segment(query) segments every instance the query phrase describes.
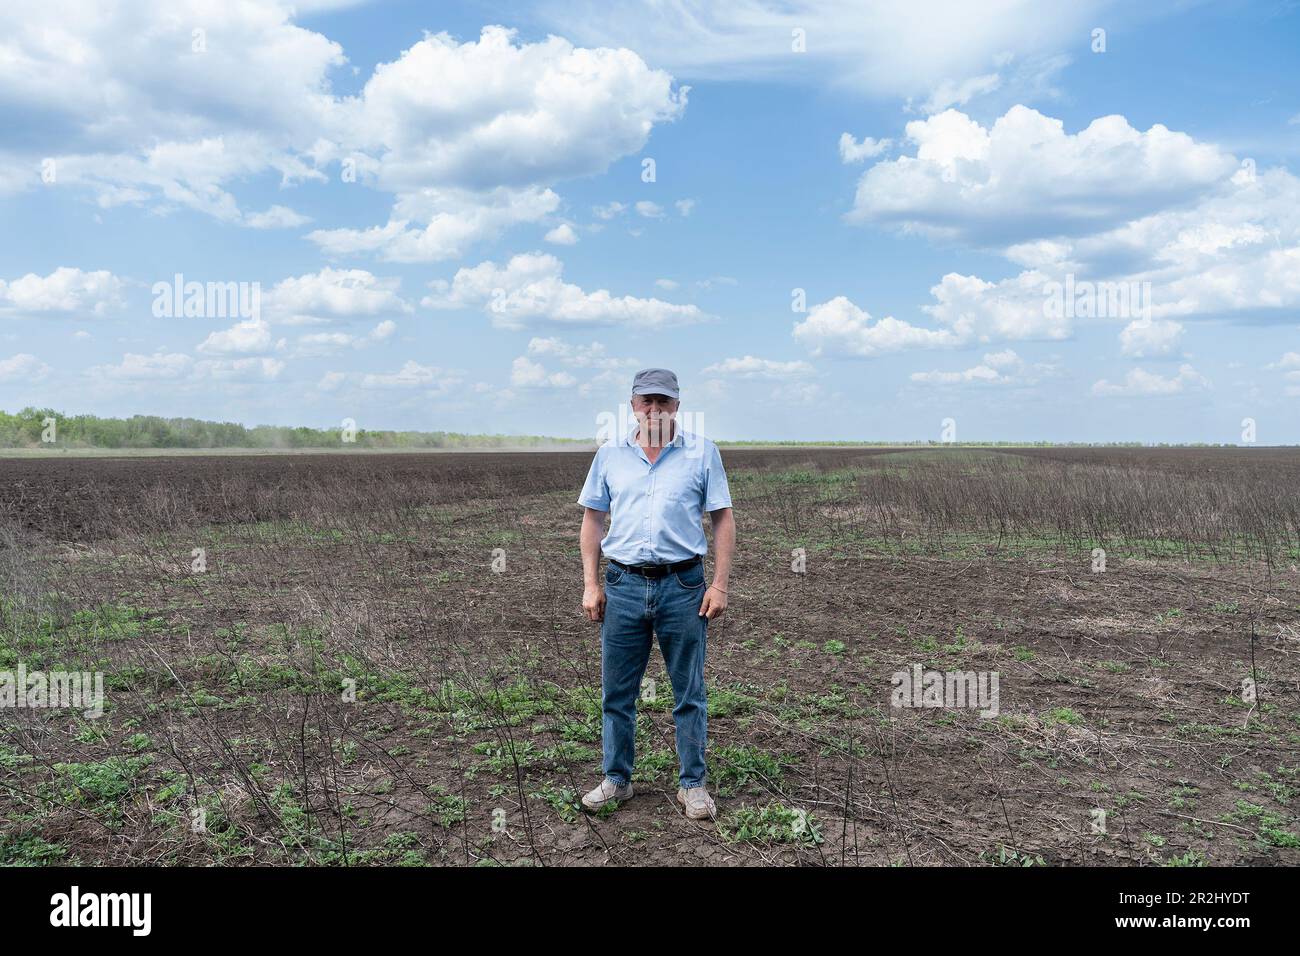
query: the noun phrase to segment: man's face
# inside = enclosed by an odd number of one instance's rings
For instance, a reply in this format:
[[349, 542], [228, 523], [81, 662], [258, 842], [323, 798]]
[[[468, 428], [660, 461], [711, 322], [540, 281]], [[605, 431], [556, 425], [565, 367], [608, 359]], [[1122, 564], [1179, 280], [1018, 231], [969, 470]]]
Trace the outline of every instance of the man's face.
[[668, 439], [672, 420], [677, 412], [679, 401], [666, 395], [633, 395], [631, 401], [633, 412], [640, 426], [649, 437]]

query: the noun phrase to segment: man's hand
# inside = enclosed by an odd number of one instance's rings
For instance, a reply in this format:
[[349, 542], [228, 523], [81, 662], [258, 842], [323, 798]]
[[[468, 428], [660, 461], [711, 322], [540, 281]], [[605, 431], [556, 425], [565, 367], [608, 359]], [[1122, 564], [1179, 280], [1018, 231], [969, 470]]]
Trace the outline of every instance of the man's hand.
[[603, 620], [606, 598], [603, 588], [600, 584], [585, 585], [582, 605], [584, 611], [591, 622], [599, 622]]
[[704, 595], [699, 614], [710, 620], [720, 616], [725, 612], [727, 605], [727, 595], [725, 591], [715, 586], [710, 586]]

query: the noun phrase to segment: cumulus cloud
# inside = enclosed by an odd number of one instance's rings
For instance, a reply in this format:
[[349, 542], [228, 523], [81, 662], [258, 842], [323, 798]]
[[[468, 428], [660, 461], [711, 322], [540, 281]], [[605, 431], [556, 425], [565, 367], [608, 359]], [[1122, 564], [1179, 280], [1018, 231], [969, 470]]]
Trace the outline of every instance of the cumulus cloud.
[[249, 357], [240, 359], [222, 360], [201, 360], [194, 365], [194, 378], [247, 383], [270, 382], [276, 380], [285, 367], [285, 363], [278, 359], [267, 357]]
[[576, 325], [629, 324], [641, 327], [660, 327], [704, 321], [711, 317], [693, 305], [676, 305], [659, 300], [615, 295], [604, 289], [589, 292], [562, 279], [563, 264], [549, 253], [516, 254], [504, 267], [488, 260], [477, 266], [459, 269], [451, 281], [437, 280], [430, 283], [431, 294], [422, 300], [422, 304], [438, 309], [481, 308], [491, 317], [494, 326], [509, 329], [519, 329], [534, 321]]
[[948, 80], [942, 81], [921, 107], [922, 111], [930, 114], [937, 113], [951, 107], [964, 105], [972, 99], [998, 89], [1003, 82], [999, 73], [992, 73], [967, 78], [959, 82]]
[[360, 317], [367, 318], [385, 314], [410, 313], [414, 308], [397, 294], [401, 280], [397, 277], [380, 277], [361, 269], [340, 269], [326, 268], [317, 272], [283, 279], [264, 295], [262, 307], [265, 314], [278, 322], [291, 325], [318, 324]]
[[1218, 148], [1157, 124], [1141, 133], [1119, 115], [1099, 117], [1077, 133], [1066, 133], [1063, 122], [1018, 104], [987, 128], [954, 108], [905, 125], [906, 138], [916, 152], [871, 166], [858, 183], [850, 221], [887, 223], [941, 237], [980, 243], [1010, 244], [1040, 238], [1091, 233], [1182, 203], [1230, 175], [1237, 165], [1235, 158]]
[[51, 370], [49, 366], [30, 353], [18, 353], [8, 358], [0, 359], [0, 383], [40, 382], [46, 378]]
[[1092, 385], [1092, 394], [1099, 396], [1153, 396], [1178, 394], [1188, 390], [1208, 388], [1210, 383], [1189, 364], [1180, 364], [1177, 374], [1173, 376], [1165, 376], [1139, 368], [1129, 369], [1122, 383], [1114, 383], [1103, 378]]
[[387, 224], [363, 229], [340, 228], [314, 231], [306, 236], [327, 254], [335, 257], [364, 254], [395, 262], [431, 262], [460, 257], [472, 244], [496, 238], [515, 225], [538, 222], [558, 210], [560, 202], [558, 195], [548, 188], [530, 187], [519, 189], [501, 187], [476, 194], [459, 189], [427, 189], [400, 197], [394, 207], [395, 216]]
[[909, 377], [913, 383], [939, 386], [982, 385], [1002, 386], [1015, 385], [1022, 386], [1036, 384], [1038, 373], [1046, 373], [1054, 370], [1052, 366], [1039, 364], [1030, 368], [1015, 351], [1009, 349], [985, 354], [981, 363], [973, 367], [957, 371], [944, 371], [938, 370], [913, 372]]
[[408, 359], [397, 372], [364, 374], [359, 385], [364, 389], [421, 389], [437, 394], [445, 393], [458, 384], [459, 378], [438, 367], [424, 365]]
[[1294, 352], [1287, 352], [1275, 363], [1271, 363], [1265, 367], [1271, 369], [1296, 369], [1300, 370], [1300, 353]]
[[870, 357], [910, 349], [955, 347], [966, 343], [963, 335], [950, 329], [924, 329], [888, 316], [873, 322], [871, 315], [841, 295], [829, 301], [812, 307], [804, 319], [795, 322], [793, 337], [816, 356]]
[[397, 328], [396, 323], [390, 320], [384, 320], [376, 325], [368, 334], [364, 335], [341, 332], [328, 332], [310, 333], [299, 336], [294, 345], [293, 354], [297, 357], [317, 357], [337, 354], [348, 349], [361, 348], [385, 341], [393, 335]]
[[340, 156], [349, 148], [375, 158], [372, 174], [378, 187], [400, 194], [430, 187], [451, 186], [479, 190], [502, 186], [521, 187], [605, 171], [613, 160], [641, 150], [654, 123], [674, 120], [686, 107], [686, 92], [674, 89], [671, 75], [651, 68], [632, 50], [615, 48], [583, 49], [556, 35], [536, 43], [516, 43], [516, 30], [486, 25], [477, 39], [461, 43], [445, 33], [428, 36], [407, 49], [399, 59], [377, 66], [358, 97], [336, 103], [339, 132], [346, 134]]
[[117, 381], [142, 381], [173, 380], [184, 378], [190, 371], [194, 361], [189, 356], [182, 353], [168, 353], [160, 351], [150, 355], [135, 353], [125, 353], [122, 362], [114, 365], [102, 365], [91, 368], [89, 372], [92, 376]]
[[59, 267], [45, 277], [31, 273], [9, 281], [0, 279], [0, 314], [79, 314], [103, 315], [123, 304], [124, 281], [107, 270], [86, 271], [70, 267]]
[[860, 162], [878, 155], [885, 151], [893, 142], [889, 139], [876, 140], [870, 137], [864, 137], [860, 143], [848, 132], [843, 132], [838, 144], [841, 161], [846, 164]]
[[1171, 354], [1185, 329], [1181, 323], [1171, 320], [1158, 320], [1143, 318], [1131, 322], [1120, 332], [1121, 354], [1131, 357], [1151, 357]]
[[276, 0], [213, 6], [211, 0], [175, 0], [162, 18], [146, 0], [120, 0], [89, 16], [73, 15], [60, 3], [6, 5], [0, 12], [0, 88], [11, 109], [0, 165], [9, 171], [0, 186], [8, 192], [40, 185], [43, 160], [51, 160], [52, 186], [87, 190], [102, 207], [138, 202], [164, 210], [186, 206], [226, 222], [262, 229], [300, 226], [309, 220], [284, 204], [246, 213], [231, 190], [233, 183], [274, 171], [284, 187], [335, 176], [392, 194], [396, 200], [387, 224], [367, 229], [318, 229], [309, 237], [331, 255], [369, 254], [395, 261], [433, 261], [461, 255], [466, 245], [554, 211], [559, 200], [547, 187], [563, 179], [597, 173], [643, 147], [653, 126], [681, 116], [688, 90], [626, 48], [583, 49], [556, 35], [530, 44], [505, 27], [485, 26], [478, 37], [461, 42], [444, 33], [425, 36], [393, 60], [376, 65], [356, 96], [335, 95], [332, 74], [348, 63], [339, 44], [294, 22], [294, 5]]
[[602, 343], [592, 341], [585, 345], [576, 345], [565, 342], [555, 337], [532, 337], [528, 343], [527, 350], [530, 355], [552, 357], [571, 367], [603, 369], [618, 369], [639, 366], [638, 360], [634, 358], [621, 358], [608, 355], [606, 348]]
[[249, 214], [244, 217], [245, 224], [251, 228], [260, 229], [287, 228], [299, 226], [311, 221], [310, 217], [302, 215], [287, 207], [279, 205], [273, 205], [263, 212]]
[[[1184, 328], [1177, 318], [1204, 315], [1279, 315], [1300, 305], [1300, 180], [1284, 168], [1262, 169], [1157, 124], [1143, 134], [1116, 116], [1098, 118], [1077, 134], [1066, 134], [1060, 122], [1018, 106], [987, 128], [953, 109], [907, 125], [916, 154], [874, 166], [860, 181], [856, 215], [979, 244], [992, 244], [1023, 272], [997, 281], [951, 272], [931, 289], [932, 301], [918, 306], [939, 328], [919, 330], [910, 323], [864, 336], [851, 311], [837, 322], [834, 334], [806, 321], [797, 326], [797, 337], [820, 343], [831, 354], [877, 354], [892, 339], [911, 347], [1070, 337], [1079, 321], [1124, 320], [1120, 349], [1131, 358], [1174, 353]], [[1070, 287], [1093, 309], [1053, 307], [1063, 286]]]
[[566, 388], [577, 384], [576, 378], [567, 372], [548, 373], [544, 367], [522, 355], [514, 359], [511, 370], [511, 386], [526, 388], [538, 388], [547, 387]]
[[311, 148], [316, 161], [351, 161], [360, 181], [397, 195], [394, 213], [387, 225], [364, 230], [318, 230], [308, 236], [331, 255], [369, 253], [398, 262], [436, 261], [461, 255], [470, 243], [493, 238], [514, 224], [537, 221], [558, 209], [559, 199], [549, 186], [561, 180], [605, 171], [614, 160], [641, 150], [653, 125], [674, 120], [686, 109], [686, 89], [674, 89], [671, 75], [651, 68], [629, 49], [582, 49], [555, 35], [537, 43], [516, 43], [514, 30], [488, 25], [476, 40], [460, 43], [445, 33], [426, 37], [404, 52], [399, 60], [378, 65], [359, 96], [336, 103], [334, 138], [317, 140]]
[[264, 319], [254, 318], [237, 323], [229, 329], [210, 333], [197, 347], [198, 352], [222, 354], [238, 353], [243, 354], [264, 352], [271, 349], [273, 341], [270, 325]]
[[227, 221], [243, 221], [234, 199], [221, 187], [234, 178], [266, 170], [278, 171], [285, 183], [323, 177], [296, 154], [327, 123], [330, 98], [326, 90], [329, 71], [347, 62], [338, 44], [292, 23], [289, 4], [226, 4], [217, 12], [210, 0], [175, 0], [162, 18], [146, 0], [123, 0], [83, 16], [63, 2], [6, 4], [0, 10], [0, 35], [5, 37], [5, 55], [0, 58], [0, 86], [7, 101], [22, 107], [8, 112], [5, 159], [31, 171], [17, 188], [36, 186], [42, 157], [52, 158], [56, 185], [88, 188], [102, 205], [145, 201], [192, 207]]
[[562, 223], [546, 233], [544, 237], [545, 241], [555, 244], [562, 245], [575, 245], [579, 240], [578, 235], [569, 223]]
[[741, 378], [784, 379], [803, 377], [813, 373], [813, 367], [808, 363], [800, 360], [784, 361], [765, 359], [749, 355], [738, 358], [729, 358], [702, 369], [704, 374], [714, 374]]

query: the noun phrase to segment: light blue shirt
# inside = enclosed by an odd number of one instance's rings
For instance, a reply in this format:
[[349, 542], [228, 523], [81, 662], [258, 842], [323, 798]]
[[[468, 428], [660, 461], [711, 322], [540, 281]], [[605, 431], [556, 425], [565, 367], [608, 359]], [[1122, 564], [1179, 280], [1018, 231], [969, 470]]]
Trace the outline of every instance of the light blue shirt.
[[610, 530], [600, 544], [605, 557], [630, 565], [676, 563], [708, 552], [702, 521], [703, 512], [732, 507], [726, 474], [715, 442], [675, 427], [674, 440], [663, 448], [653, 465], [636, 440], [637, 428], [633, 427], [621, 442], [610, 441], [598, 448], [577, 503], [584, 507], [611, 512]]

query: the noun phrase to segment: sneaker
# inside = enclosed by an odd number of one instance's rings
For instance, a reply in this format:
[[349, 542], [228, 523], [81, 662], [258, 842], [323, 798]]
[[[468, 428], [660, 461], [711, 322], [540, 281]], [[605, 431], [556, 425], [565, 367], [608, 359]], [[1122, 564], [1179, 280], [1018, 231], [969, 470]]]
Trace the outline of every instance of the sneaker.
[[630, 782], [621, 786], [607, 776], [598, 786], [583, 796], [582, 803], [588, 810], [597, 810], [609, 803], [623, 801], [629, 799], [633, 796], [633, 789]]
[[677, 800], [684, 807], [686, 815], [690, 820], [716, 819], [716, 805], [704, 786], [687, 789], [678, 788]]

